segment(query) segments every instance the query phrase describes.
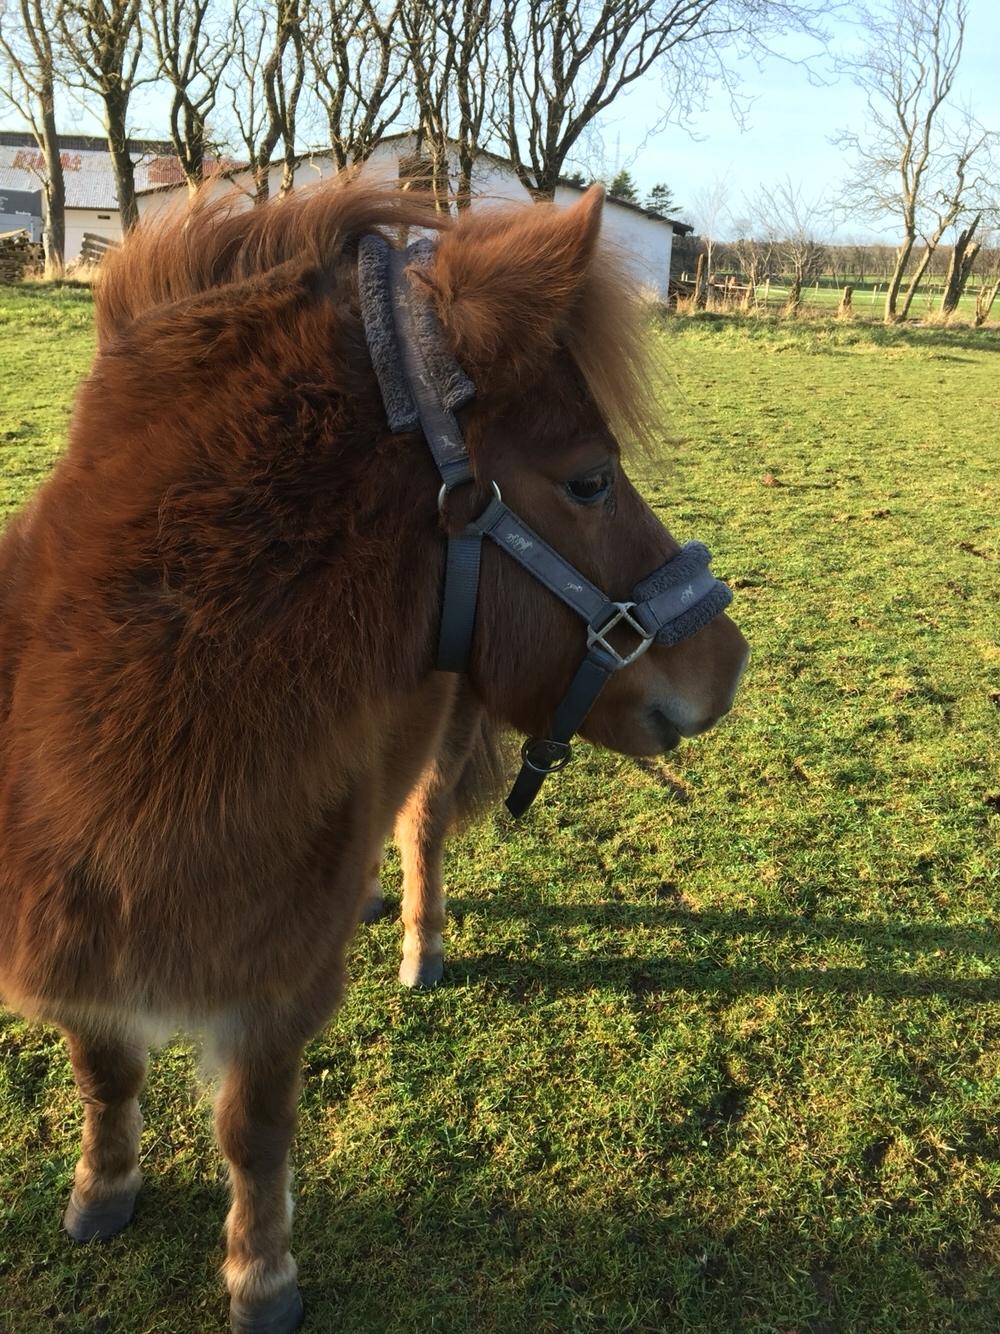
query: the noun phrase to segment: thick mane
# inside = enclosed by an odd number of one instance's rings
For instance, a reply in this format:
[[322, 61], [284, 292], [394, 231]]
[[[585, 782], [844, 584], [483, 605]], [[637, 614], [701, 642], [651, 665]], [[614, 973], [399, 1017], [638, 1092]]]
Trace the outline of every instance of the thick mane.
[[[97, 331], [100, 347], [151, 308], [257, 277], [292, 261], [330, 271], [353, 240], [379, 227], [394, 235], [411, 226], [449, 232], [449, 245], [466, 251], [467, 271], [480, 267], [480, 287], [493, 285], [503, 305], [503, 273], [494, 266], [498, 252], [532, 253], [532, 234], [552, 227], [560, 210], [542, 203], [465, 211], [456, 222], [431, 207], [426, 198], [382, 184], [368, 185], [346, 174], [256, 207], [247, 207], [247, 196], [235, 188], [225, 196], [212, 199], [207, 186], [190, 204], [147, 220], [106, 260], [95, 290]], [[650, 368], [649, 307], [613, 246], [602, 244], [591, 258], [583, 280], [558, 331], [558, 342], [570, 351], [610, 425], [626, 439], [644, 441], [652, 436], [657, 414], [651, 388], [657, 381]], [[508, 311], [515, 324], [530, 324], [530, 311]], [[544, 296], [547, 274], [540, 272], [536, 286]]]
[[246, 194], [237, 189], [213, 200], [207, 187], [189, 204], [168, 210], [141, 225], [118, 250], [108, 256], [95, 289], [97, 332], [101, 346], [145, 311], [157, 306], [261, 275], [292, 260], [329, 270], [352, 240], [376, 228], [445, 228], [449, 219], [412, 192], [361, 184], [347, 175], [296, 191], [259, 207], [248, 207]]

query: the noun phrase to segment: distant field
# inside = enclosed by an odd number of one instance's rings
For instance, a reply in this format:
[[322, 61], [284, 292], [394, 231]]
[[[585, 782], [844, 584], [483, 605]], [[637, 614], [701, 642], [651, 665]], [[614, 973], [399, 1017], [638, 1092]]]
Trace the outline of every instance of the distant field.
[[[358, 937], [346, 1007], [308, 1052], [298, 1145], [296, 1240], [311, 1329], [321, 1334], [680, 1331], [716, 1334], [994, 1334], [1000, 1326], [1000, 975], [999, 577], [1000, 573], [1000, 332], [703, 317], [662, 324], [664, 448], [637, 470], [646, 493], [679, 537], [703, 537], [737, 592], [733, 612], [753, 644], [754, 658], [733, 719], [663, 762], [640, 765], [587, 748], [517, 828], [498, 812], [454, 843], [448, 862], [450, 917], [445, 985], [426, 996], [397, 988], [399, 925], [390, 918]], [[218, 1240], [225, 1207], [224, 1175], [189, 1047], [175, 1043], [154, 1056], [145, 1100], [144, 1197], [133, 1229], [102, 1248], [76, 1250], [57, 1230], [76, 1152], [79, 1112], [59, 1038], [9, 1017], [0, 1022], [0, 1328], [7, 1334], [207, 1334], [225, 1327]], [[0, 506], [12, 510], [40, 480], [60, 445], [71, 396], [92, 349], [89, 297], [44, 289], [0, 292]]]
[[[884, 311], [886, 283], [867, 280], [863, 283], [848, 279], [835, 284], [827, 277], [818, 284], [807, 284], [802, 291], [802, 306], [806, 313], [831, 313], [836, 311], [840, 303], [843, 287], [848, 284], [853, 286], [852, 310], [855, 320], [882, 320]], [[916, 320], [938, 319], [941, 300], [940, 283], [918, 288], [910, 308], [909, 319]], [[759, 287], [757, 297], [758, 307], [778, 311], [786, 304], [789, 290], [788, 282], [775, 282]], [[972, 321], [975, 315], [976, 295], [974, 290], [969, 290], [960, 300], [954, 319]], [[1000, 318], [1000, 297], [992, 314], [992, 323]]]

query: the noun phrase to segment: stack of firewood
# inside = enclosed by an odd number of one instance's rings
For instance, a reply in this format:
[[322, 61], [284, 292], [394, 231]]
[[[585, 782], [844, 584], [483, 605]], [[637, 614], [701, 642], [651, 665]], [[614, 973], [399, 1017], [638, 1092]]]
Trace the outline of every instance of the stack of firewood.
[[19, 231], [0, 236], [0, 282], [11, 283], [22, 281], [25, 277], [43, 272], [44, 268], [44, 252], [42, 244], [31, 241], [26, 231]]

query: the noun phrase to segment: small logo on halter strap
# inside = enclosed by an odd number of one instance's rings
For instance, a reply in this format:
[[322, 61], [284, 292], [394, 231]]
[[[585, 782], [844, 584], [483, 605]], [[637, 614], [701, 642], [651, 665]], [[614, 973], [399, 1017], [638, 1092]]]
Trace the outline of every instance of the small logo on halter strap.
[[688, 603], [694, 596], [694, 590], [693, 585], [689, 584], [680, 594], [681, 603]]
[[506, 542], [515, 549], [522, 552], [526, 551], [533, 546], [533, 542], [519, 534], [515, 533], [508, 533], [505, 538]]

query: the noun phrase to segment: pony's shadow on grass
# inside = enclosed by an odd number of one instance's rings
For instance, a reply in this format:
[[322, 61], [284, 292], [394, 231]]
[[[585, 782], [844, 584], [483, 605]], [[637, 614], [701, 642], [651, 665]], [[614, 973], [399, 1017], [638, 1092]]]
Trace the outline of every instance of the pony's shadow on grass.
[[[431, 1180], [423, 1174], [418, 1157], [378, 1182], [338, 1174], [327, 1165], [298, 1175], [293, 1242], [307, 1311], [306, 1330], [321, 1334], [386, 1334], [427, 1328], [517, 1334], [526, 1329], [736, 1329], [760, 1314], [762, 1301], [783, 1326], [821, 1334], [844, 1328], [862, 1293], [870, 1318], [898, 1309], [901, 1296], [916, 1294], [918, 1309], [985, 1310], [996, 1290], [996, 1272], [977, 1242], [935, 1231], [924, 1247], [896, 1222], [911, 1211], [907, 1200], [889, 1201], [858, 1235], [846, 1239], [817, 1215], [806, 1232], [797, 1217], [738, 1215], [691, 1199], [681, 1179], [673, 1186], [670, 1155], [690, 1152], [666, 1137], [653, 1198], [623, 1192], [599, 1206], [544, 1192], [535, 1204], [523, 1205], [524, 1191], [483, 1185], [480, 1163], [468, 1155], [438, 1164]], [[4, 1291], [4, 1334], [39, 1334], [42, 1329], [73, 1334], [219, 1334], [227, 1327], [227, 1302], [219, 1274], [226, 1193], [223, 1186], [184, 1179], [167, 1169], [148, 1175], [134, 1223], [104, 1245], [76, 1246], [53, 1226], [29, 1261], [28, 1280]], [[722, 1153], [734, 1125], [703, 1130]], [[866, 1185], [873, 1198], [882, 1193], [874, 1176]]]
[[[748, 1218], [734, 1226], [684, 1198], [683, 1186], [661, 1188], [654, 1208], [630, 1194], [589, 1208], [569, 1198], [531, 1209], [519, 1206], [515, 1197], [475, 1188], [475, 1168], [467, 1163], [426, 1189], [389, 1198], [372, 1191], [331, 1206], [329, 1189], [319, 1183], [303, 1192], [297, 1216], [309, 1246], [299, 1249], [307, 1308], [317, 1331], [383, 1331], [411, 1329], [522, 1331], [530, 1328], [658, 1331], [671, 1328], [730, 1329], [757, 1327], [763, 1303], [779, 1326], [821, 1334], [843, 1329], [860, 1292], [871, 1306], [897, 1311], [905, 1287], [932, 1305], [968, 1302], [996, 1278], [986, 1254], [947, 1239], [925, 1249], [895, 1233], [891, 1204], [869, 1236], [839, 1247], [818, 1217], [811, 1238], [793, 1220]], [[333, 1291], [310, 1279], [324, 1270], [336, 1276]], [[311, 1255], [308, 1248], [321, 1237], [333, 1248]]]
[[[873, 340], [883, 345], [904, 345], [922, 349], [928, 347], [958, 351], [977, 352], [997, 350], [999, 331], [995, 328], [975, 328], [971, 326], [951, 327], [918, 324], [902, 326], [877, 326], [878, 332]], [[966, 358], [953, 358], [957, 360], [966, 360]]]
[[[669, 955], [609, 954], [569, 960], [556, 957], [540, 960], [505, 954], [449, 959], [446, 977], [451, 983], [489, 984], [514, 994], [615, 987], [638, 994], [679, 990], [730, 995], [806, 991], [904, 998], [940, 994], [960, 1001], [987, 1002], [1000, 999], [1000, 975], [965, 977], [926, 967], [926, 956], [971, 957], [980, 961], [1000, 960], [1000, 934], [989, 926], [973, 927], [734, 912], [697, 912], [674, 906], [618, 904], [564, 905], [530, 901], [516, 907], [509, 901], [456, 899], [449, 902], [449, 912], [459, 920], [465, 912], [528, 919], [540, 935], [563, 932], [570, 927], [675, 930], [688, 951]], [[771, 940], [793, 938], [805, 947], [824, 941], [852, 942], [873, 956], [860, 966], [765, 967], [749, 959], [731, 963], [719, 957], [736, 938], [750, 947], [748, 954], [759, 954]], [[921, 955], [922, 967], [900, 967], [900, 954]]]

